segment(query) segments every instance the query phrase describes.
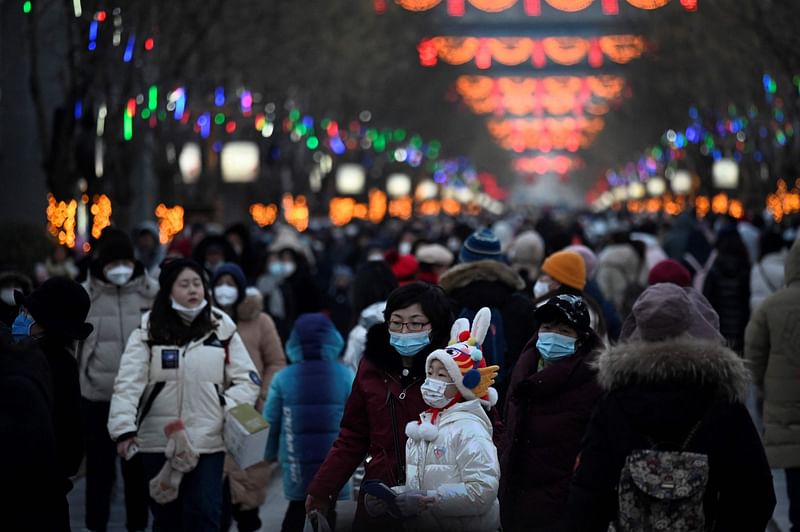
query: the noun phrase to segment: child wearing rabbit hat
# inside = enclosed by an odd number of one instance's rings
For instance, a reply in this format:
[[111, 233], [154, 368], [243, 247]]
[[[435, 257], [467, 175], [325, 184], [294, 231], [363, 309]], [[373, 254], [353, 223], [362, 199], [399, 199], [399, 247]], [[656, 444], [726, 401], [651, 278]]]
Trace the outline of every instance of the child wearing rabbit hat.
[[365, 503], [369, 513], [378, 514], [392, 510], [407, 520], [404, 524], [404, 530], [450, 530], [483, 532], [497, 530], [500, 525], [498, 494], [500, 472], [497, 451], [492, 441], [492, 424], [486, 412], [497, 402], [497, 392], [491, 387], [499, 369], [498, 365], [487, 367], [480, 347], [490, 325], [491, 315], [489, 308], [482, 308], [476, 315], [471, 329], [467, 319], [459, 318], [452, 326], [449, 346], [430, 353], [426, 361], [427, 378], [421, 389], [423, 398], [430, 408], [422, 413], [419, 420], [407, 424], [406, 465], [406, 485], [392, 488], [397, 494], [393, 509], [368, 495]]

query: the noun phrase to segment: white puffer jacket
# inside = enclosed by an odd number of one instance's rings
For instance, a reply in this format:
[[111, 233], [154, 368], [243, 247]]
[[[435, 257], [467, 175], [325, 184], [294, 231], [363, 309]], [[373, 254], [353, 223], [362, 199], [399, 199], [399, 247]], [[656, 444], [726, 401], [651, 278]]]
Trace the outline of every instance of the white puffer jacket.
[[362, 358], [366, 343], [367, 331], [374, 325], [384, 322], [384, 313], [386, 301], [374, 303], [368, 306], [361, 312], [358, 323], [352, 328], [348, 336], [346, 349], [342, 360], [344, 364], [352, 368], [357, 373], [359, 364]]
[[457, 404], [439, 413], [435, 427], [430, 424], [431, 412], [421, 413], [422, 425], [415, 422], [409, 424], [406, 431], [409, 437], [406, 447], [406, 485], [395, 488], [395, 491], [424, 490], [437, 500], [430, 508], [406, 524], [406, 530], [429, 530], [479, 532], [497, 531], [501, 525], [498, 498], [500, 471], [496, 448], [492, 441], [492, 425], [479, 400], [475, 399]]
[[[142, 318], [142, 326], [131, 334], [115, 381], [108, 422], [109, 435], [115, 440], [134, 433], [138, 436], [140, 448], [143, 452], [163, 452], [166, 446], [165, 425], [178, 418], [183, 419], [190, 442], [199, 453], [212, 453], [224, 450], [222, 431], [225, 411], [239, 404], [255, 404], [259, 391], [259, 378], [254, 365], [236, 329], [234, 322], [223, 312], [214, 308], [211, 315], [217, 327], [205, 336], [182, 347], [176, 346], [148, 345], [149, 312]], [[151, 404], [144, 418], [140, 419], [148, 404]], [[163, 362], [176, 368], [163, 368]]]
[[751, 312], [755, 311], [766, 298], [784, 286], [784, 267], [786, 258], [788, 254], [788, 250], [784, 250], [778, 253], [771, 253], [766, 255], [757, 263], [752, 268], [751, 273], [750, 288], [751, 292], [750, 299], [750, 306]]
[[91, 299], [91, 307], [86, 320], [94, 326], [93, 331], [79, 347], [77, 356], [79, 365], [81, 393], [83, 397], [92, 401], [110, 401], [122, 354], [125, 349], [130, 334], [140, 325], [143, 313], [148, 312], [158, 290], [158, 282], [150, 277], [143, 271], [123, 286], [117, 286], [91, 276], [83, 285]]

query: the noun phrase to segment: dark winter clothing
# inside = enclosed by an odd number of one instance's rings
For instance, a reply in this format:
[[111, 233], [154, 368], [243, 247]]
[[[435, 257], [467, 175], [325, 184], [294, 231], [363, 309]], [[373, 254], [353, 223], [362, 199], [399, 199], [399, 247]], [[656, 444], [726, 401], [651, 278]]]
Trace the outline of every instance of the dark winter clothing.
[[588, 279], [584, 291], [584, 295], [588, 296], [587, 300], [594, 300], [599, 307], [605, 324], [607, 337], [611, 341], [616, 341], [619, 337], [622, 325], [622, 321], [619, 316], [614, 306], [604, 295], [594, 279]]
[[[420, 413], [428, 408], [421, 396], [420, 387], [424, 379], [424, 366], [427, 355], [438, 346], [430, 346], [414, 356], [414, 364], [407, 376], [403, 376], [401, 357], [389, 344], [389, 336], [386, 324], [377, 324], [368, 331], [364, 357], [361, 362], [344, 413], [339, 434], [327, 456], [308, 488], [308, 493], [319, 498], [335, 498], [357, 467], [366, 459], [365, 480], [378, 479], [390, 486], [403, 484], [405, 461], [406, 423], [417, 419]], [[383, 531], [392, 530], [392, 525], [370, 519], [363, 508], [363, 498], [360, 498], [354, 525], [354, 530], [376, 530], [381, 526]]]
[[738, 353], [742, 353], [744, 346], [744, 332], [750, 316], [750, 265], [746, 254], [740, 256], [719, 254], [716, 258], [705, 279], [703, 293], [720, 317], [720, 331], [727, 340], [731, 349]]
[[495, 385], [500, 398], [500, 404], [503, 404], [509, 378], [520, 353], [533, 332], [535, 326], [534, 307], [528, 295], [520, 291], [525, 288], [525, 282], [515, 271], [505, 264], [494, 260], [482, 260], [457, 265], [443, 274], [440, 279], [440, 284], [452, 301], [455, 316], [471, 319], [481, 307], [489, 307], [492, 311], [492, 327], [484, 342], [483, 351], [489, 365], [497, 364], [502, 368]]
[[[708, 454], [710, 470], [704, 505], [707, 530], [764, 531], [776, 503], [771, 476], [762, 445], [744, 404], [749, 375], [739, 357], [716, 340], [698, 339], [685, 334], [651, 342], [641, 341], [619, 344], [600, 355], [597, 360], [599, 384], [608, 392], [597, 405], [583, 443], [569, 498], [569, 512], [572, 530], [583, 532], [605, 531], [617, 515], [617, 485], [625, 459], [633, 450], [650, 448], [648, 437], [659, 443], [662, 450], [676, 450], [700, 419], [700, 426], [686, 451]], [[642, 337], [654, 337], [649, 332]]]
[[501, 461], [501, 484], [500, 497], [502, 522], [505, 530], [549, 530], [563, 525], [571, 477], [579, 447], [593, 408], [602, 391], [595, 381], [595, 372], [589, 365], [596, 355], [595, 348], [600, 341], [593, 333], [591, 339], [581, 346], [574, 355], [540, 368], [541, 357], [536, 347], [537, 335], [527, 344], [512, 374], [506, 411], [506, 432]]
[[0, 433], [7, 436], [0, 439], [0, 469], [7, 487], [0, 501], [0, 512], [5, 530], [69, 530], [69, 510], [65, 494], [65, 480], [60, 469], [57, 456], [57, 442], [53, 422], [52, 412], [54, 401], [52, 385], [52, 373], [44, 355], [31, 343], [21, 346], [9, 346], [10, 338], [0, 338]]
[[[21, 273], [12, 271], [8, 271], [0, 273], [0, 289], [12, 288], [19, 289], [25, 295], [29, 294], [32, 290], [32, 282], [29, 277]], [[14, 302], [12, 297], [9, 301], [0, 299], [0, 325], [4, 324], [10, 328], [19, 313], [19, 305]]]

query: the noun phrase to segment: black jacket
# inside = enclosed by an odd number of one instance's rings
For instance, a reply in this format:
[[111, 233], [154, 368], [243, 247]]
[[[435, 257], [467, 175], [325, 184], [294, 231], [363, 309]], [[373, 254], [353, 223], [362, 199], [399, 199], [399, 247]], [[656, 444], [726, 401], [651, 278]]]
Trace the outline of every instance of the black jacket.
[[744, 405], [749, 375], [742, 361], [735, 353], [713, 341], [694, 339], [685, 336], [653, 343], [635, 342], [620, 344], [604, 352], [598, 359], [598, 380], [607, 393], [597, 406], [583, 442], [569, 497], [569, 512], [572, 530], [583, 532], [605, 531], [617, 515], [617, 484], [625, 459], [633, 450], [651, 448], [648, 438], [659, 444], [660, 449], [677, 450], [699, 420], [701, 424], [686, 450], [709, 455], [710, 472], [704, 502], [707, 530], [763, 531], [773, 512], [775, 501], [771, 472], [758, 434]]
[[750, 315], [750, 265], [746, 256], [719, 255], [715, 260], [705, 279], [703, 293], [719, 316], [720, 322], [720, 332], [728, 341], [731, 348], [738, 353], [742, 354], [744, 345], [744, 334]]

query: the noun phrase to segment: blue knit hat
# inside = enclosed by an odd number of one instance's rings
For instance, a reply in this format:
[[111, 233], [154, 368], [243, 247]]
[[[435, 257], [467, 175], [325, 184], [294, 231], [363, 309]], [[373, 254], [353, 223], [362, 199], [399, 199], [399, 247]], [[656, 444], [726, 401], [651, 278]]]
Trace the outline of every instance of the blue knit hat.
[[459, 258], [461, 263], [485, 260], [493, 260], [503, 262], [505, 261], [501, 249], [501, 244], [494, 232], [489, 229], [480, 229], [469, 236], [465, 241], [460, 251]]
[[220, 277], [227, 274], [232, 276], [237, 286], [238, 291], [237, 304], [244, 300], [246, 293], [247, 284], [245, 276], [240, 266], [235, 263], [226, 262], [216, 269], [211, 280], [211, 285], [212, 289], [216, 284]]

